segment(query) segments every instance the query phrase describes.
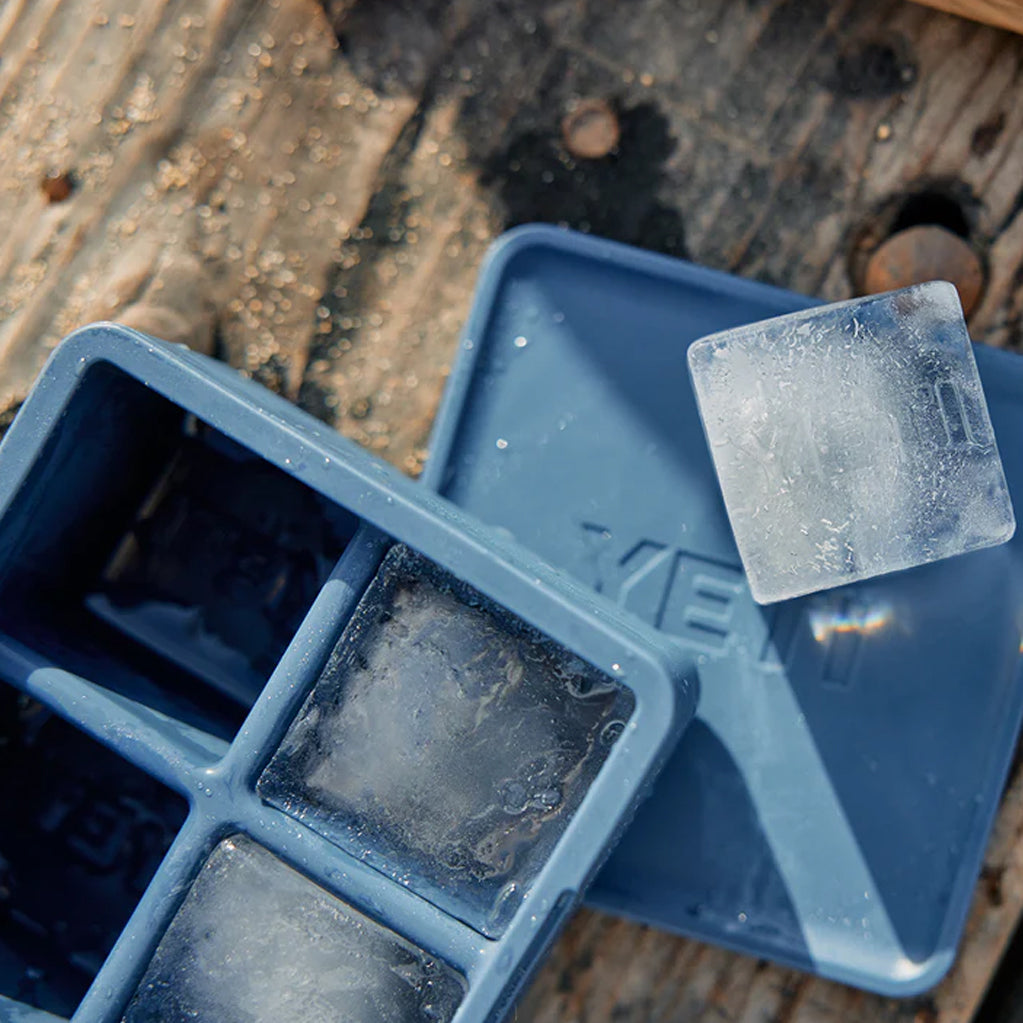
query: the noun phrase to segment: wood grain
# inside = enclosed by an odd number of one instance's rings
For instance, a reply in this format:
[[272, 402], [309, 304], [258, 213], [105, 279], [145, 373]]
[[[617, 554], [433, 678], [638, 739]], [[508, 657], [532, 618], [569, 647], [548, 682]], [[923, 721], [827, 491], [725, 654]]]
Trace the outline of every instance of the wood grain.
[[[370, 0], [321, 7], [310, 0], [5, 0], [0, 15], [0, 408], [24, 394], [51, 346], [71, 328], [99, 316], [135, 318], [205, 345], [412, 473], [417, 471], [483, 253], [503, 227], [533, 219], [564, 223], [833, 300], [855, 294], [861, 261], [917, 196], [917, 209], [943, 219], [955, 212], [986, 267], [987, 286], [970, 324], [976, 338], [992, 344], [1023, 347], [1023, 38], [913, 5], [870, 0], [724, 0], [720, 3], [589, 0], [508, 3]], [[1023, 910], [1023, 775], [1017, 772], [1004, 800], [958, 963], [932, 997], [899, 1004], [587, 911], [579, 912], [518, 1010], [520, 1017], [561, 1023], [642, 1020], [864, 1020], [965, 1021], [975, 1014]], [[621, 123], [618, 151], [602, 161], [573, 160], [561, 146], [560, 122], [573, 100], [590, 96], [610, 101]], [[49, 203], [40, 182], [52, 170], [72, 173], [76, 188], [64, 202]]]

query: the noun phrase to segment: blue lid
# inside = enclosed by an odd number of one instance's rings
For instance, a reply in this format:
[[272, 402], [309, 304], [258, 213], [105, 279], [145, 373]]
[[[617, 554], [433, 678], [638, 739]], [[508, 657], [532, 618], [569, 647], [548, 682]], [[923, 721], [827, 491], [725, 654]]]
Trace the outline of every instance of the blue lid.
[[[953, 959], [1015, 742], [1023, 703], [1019, 674], [1023, 610], [1023, 540], [766, 608], [753, 603], [742, 571], [686, 372], [686, 347], [703, 335], [812, 306], [807, 298], [627, 247], [548, 227], [525, 227], [501, 238], [487, 259], [435, 431], [424, 482], [671, 636], [698, 661], [702, 692], [699, 712], [639, 814], [587, 896], [592, 904], [668, 929], [890, 995], [912, 995], [936, 983]], [[1023, 500], [1023, 358], [980, 346], [975, 353], [1012, 496]]]

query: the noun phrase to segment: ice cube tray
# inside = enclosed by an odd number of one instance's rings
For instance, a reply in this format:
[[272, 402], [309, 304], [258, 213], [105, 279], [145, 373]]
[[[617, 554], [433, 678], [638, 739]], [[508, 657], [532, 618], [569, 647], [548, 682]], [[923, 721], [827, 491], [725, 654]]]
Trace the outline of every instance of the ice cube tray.
[[[695, 676], [677, 650], [545, 563], [365, 453], [284, 401], [212, 360], [110, 324], [72, 334], [54, 353], [0, 447], [0, 675], [19, 692], [20, 714], [56, 714], [187, 800], [188, 816], [106, 960], [79, 958], [57, 913], [30, 929], [32, 938], [0, 930], [0, 990], [7, 1015], [36, 1007], [92, 1023], [160, 1016], [168, 1005], [136, 988], [166, 981], [161, 966], [185, 924], [174, 924], [194, 880], [210, 869], [239, 870], [271, 861], [296, 881], [283, 887], [311, 911], [309, 927], [326, 915], [367, 920], [359, 933], [392, 933], [412, 969], [433, 961], [437, 970], [465, 979], [453, 1023], [500, 1017], [611, 845], [694, 707]], [[406, 544], [464, 592], [619, 685], [635, 702], [627, 722], [536, 869], [510, 893], [499, 934], [488, 937], [379, 861], [375, 839], [356, 849], [331, 840], [258, 797], [255, 784], [300, 709], [393, 543]], [[34, 983], [63, 964], [97, 976], [79, 1005]], [[229, 971], [222, 949], [245, 930], [232, 920], [226, 934], [195, 949], [197, 965], [187, 982]], [[139, 892], [118, 891], [75, 906], [81, 919], [103, 912], [102, 897], [130, 904]], [[375, 1019], [420, 1018], [406, 994], [397, 1006], [383, 999]], [[226, 839], [254, 855], [216, 858]], [[135, 795], [134, 813], [156, 815], [148, 797]], [[94, 841], [113, 825], [101, 820], [87, 831]], [[67, 840], [58, 810], [46, 825]], [[291, 972], [280, 983], [317, 984]], [[81, 855], [79, 846], [65, 840], [65, 857]]]

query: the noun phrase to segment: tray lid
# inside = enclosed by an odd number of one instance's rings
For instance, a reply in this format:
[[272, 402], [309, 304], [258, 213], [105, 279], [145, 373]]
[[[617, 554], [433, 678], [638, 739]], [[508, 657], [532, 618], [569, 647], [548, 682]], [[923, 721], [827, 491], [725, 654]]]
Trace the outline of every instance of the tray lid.
[[[687, 344], [708, 333], [810, 306], [811, 299], [608, 242], [544, 226], [513, 230], [495, 245], [480, 275], [476, 299], [434, 433], [425, 483], [676, 638], [700, 663], [702, 709], [590, 893], [590, 902], [640, 920], [887, 994], [913, 995], [936, 983], [953, 959], [1017, 733], [1023, 701], [1019, 677], [1023, 595], [1023, 541], [768, 607], [758, 607], [750, 598], [716, 481], [686, 369]], [[980, 347], [976, 354], [1012, 495], [1023, 500], [1023, 359]]]

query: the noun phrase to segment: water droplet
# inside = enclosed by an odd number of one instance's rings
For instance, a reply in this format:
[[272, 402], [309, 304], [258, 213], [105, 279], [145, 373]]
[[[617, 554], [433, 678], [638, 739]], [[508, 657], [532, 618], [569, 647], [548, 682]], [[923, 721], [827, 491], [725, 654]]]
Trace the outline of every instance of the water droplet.
[[613, 673], [617, 674], [621, 674], [621, 666], [617, 661], [611, 665], [611, 669]]
[[619, 719], [615, 719], [607, 723], [603, 728], [600, 734], [600, 741], [609, 746], [614, 744], [625, 730], [625, 722]]
[[463, 342], [463, 348], [466, 350], [472, 350], [474, 346], [474, 342], [470, 339], [465, 339]]
[[520, 348], [524, 348], [527, 346], [528, 342], [526, 337], [520, 335], [514, 339], [514, 343], [515, 347]]
[[510, 780], [503, 785], [500, 792], [502, 809], [507, 813], [517, 815], [524, 812], [528, 804], [528, 793], [525, 786], [520, 781]]
[[745, 923], [748, 918], [746, 912], [740, 912], [738, 915], [738, 921], [741, 923]]
[[565, 318], [565, 314], [559, 311], [554, 313], [552, 318], [554, 322], [559, 323], [564, 322]]
[[488, 918], [491, 926], [497, 926], [511, 919], [521, 904], [523, 896], [515, 882], [509, 882], [502, 887], [498, 894]]
[[503, 438], [498, 438], [496, 442], [496, 447], [501, 450], [505, 450], [508, 446], [508, 441]]
[[551, 810], [556, 808], [562, 801], [562, 794], [559, 788], [552, 786], [537, 793], [534, 798], [537, 805], [544, 810]]

